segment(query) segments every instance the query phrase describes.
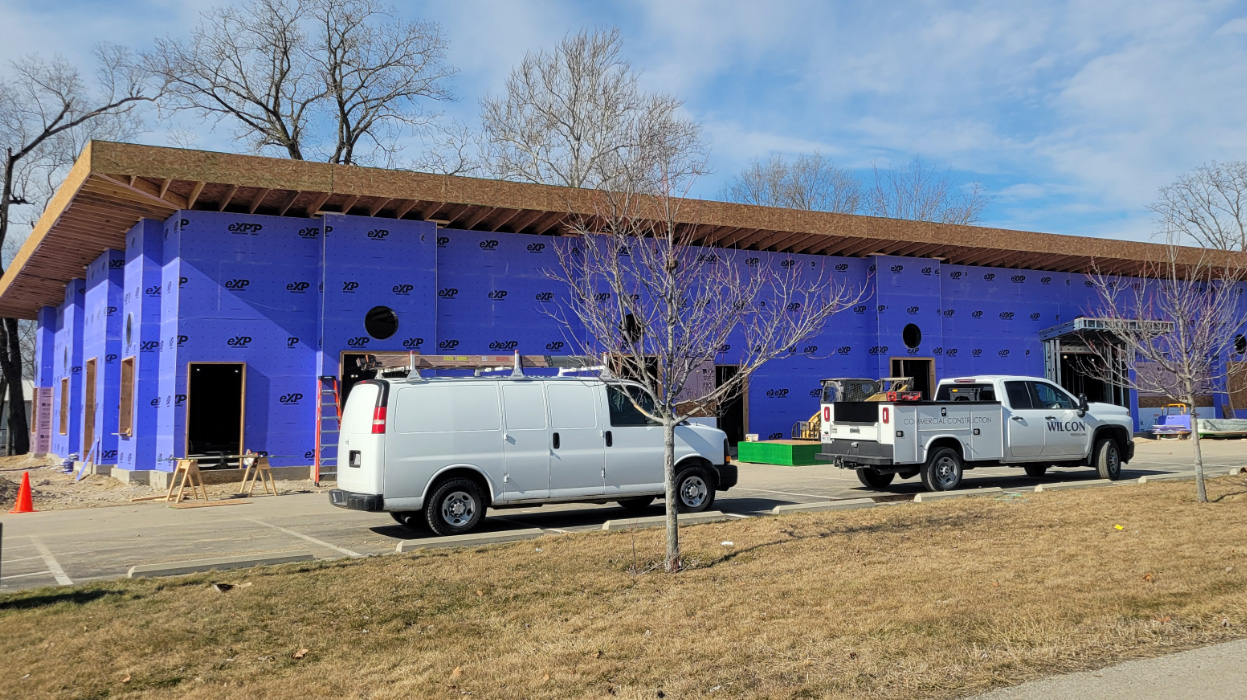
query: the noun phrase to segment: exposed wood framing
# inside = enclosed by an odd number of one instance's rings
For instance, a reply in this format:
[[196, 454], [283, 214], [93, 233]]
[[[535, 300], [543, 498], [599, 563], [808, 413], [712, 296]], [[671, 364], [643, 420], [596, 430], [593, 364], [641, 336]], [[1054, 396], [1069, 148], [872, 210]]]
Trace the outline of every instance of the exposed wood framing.
[[418, 203], [418, 200], [403, 200], [405, 203], [400, 204], [395, 213], [395, 219], [403, 219], [406, 214]]
[[321, 208], [331, 195], [332, 194], [328, 192], [317, 193], [315, 198], [309, 204], [305, 211], [305, 216], [310, 217], [321, 211]]
[[254, 214], [257, 210], [270, 191], [270, 189], [260, 189], [254, 197], [248, 209], [248, 214]]
[[224, 196], [223, 196], [218, 205], [218, 212], [223, 212], [230, 203], [233, 197], [239, 188], [238, 185], [231, 185]]
[[199, 198], [206, 184], [204, 181], [196, 181], [190, 193], [187, 198], [186, 209], [192, 209]]
[[376, 204], [369, 208], [368, 213], [368, 217], [374, 217], [387, 205], [394, 200], [387, 198], [378, 198]]
[[349, 214], [351, 210], [355, 205], [359, 199], [359, 195], [350, 195], [345, 200], [341, 207], [340, 213], [345, 214]]
[[278, 207], [277, 216], [285, 216], [287, 212], [301, 194], [298, 190], [292, 190]]

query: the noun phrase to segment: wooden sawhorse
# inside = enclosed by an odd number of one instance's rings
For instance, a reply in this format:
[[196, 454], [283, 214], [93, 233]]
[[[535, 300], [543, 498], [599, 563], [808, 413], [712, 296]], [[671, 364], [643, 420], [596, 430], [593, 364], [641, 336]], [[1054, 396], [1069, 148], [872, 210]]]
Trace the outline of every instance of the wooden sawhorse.
[[[185, 487], [189, 484], [191, 488], [191, 499], [198, 498], [197, 487], [202, 494], [205, 501], [209, 500], [196, 459], [176, 459], [176, 467], [168, 491], [164, 500], [179, 503], [183, 500]], [[174, 494], [174, 488], [177, 488], [176, 498]]]
[[271, 495], [279, 495], [272, 474], [268, 456], [252, 454], [243, 456], [242, 460], [245, 467], [243, 478], [238, 493], [249, 496], [253, 494], [257, 478], [263, 486], [265, 493], [269, 493], [271, 484]]

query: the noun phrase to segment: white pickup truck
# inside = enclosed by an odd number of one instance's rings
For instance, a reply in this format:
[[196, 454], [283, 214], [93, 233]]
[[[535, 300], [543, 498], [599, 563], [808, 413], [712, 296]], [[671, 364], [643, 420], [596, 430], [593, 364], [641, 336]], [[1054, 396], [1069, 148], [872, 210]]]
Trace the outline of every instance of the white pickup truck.
[[[919, 475], [928, 491], [958, 489], [964, 470], [980, 466], [1023, 466], [1029, 476], [1041, 477], [1050, 466], [1092, 466], [1101, 478], [1118, 479], [1122, 464], [1133, 458], [1133, 422], [1128, 409], [1111, 404], [1087, 403], [1085, 397], [1076, 398], [1048, 380], [1034, 377], [994, 375], [945, 379], [938, 384], [934, 401], [895, 401], [861, 400], [873, 392], [861, 389], [863, 380], [824, 380], [821, 410], [822, 451], [816, 458], [844, 468], [855, 469], [862, 484], [877, 489], [888, 486], [897, 474], [903, 479]], [[845, 382], [855, 382], [851, 391], [844, 390]]]

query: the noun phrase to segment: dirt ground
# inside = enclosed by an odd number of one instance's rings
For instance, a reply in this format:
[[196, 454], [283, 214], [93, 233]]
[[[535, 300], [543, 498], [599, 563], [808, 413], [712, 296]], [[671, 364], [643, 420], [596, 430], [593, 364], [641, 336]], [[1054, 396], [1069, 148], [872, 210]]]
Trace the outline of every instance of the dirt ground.
[[[164, 494], [164, 490], [144, 485], [129, 485], [107, 476], [90, 474], [77, 481], [75, 474], [62, 472], [59, 459], [51, 458], [36, 459], [31, 455], [0, 457], [0, 503], [6, 511], [15, 503], [23, 473], [29, 471], [34, 508], [39, 511], [131, 505], [133, 499]], [[310, 480], [276, 480], [279, 493], [302, 493], [323, 491]], [[211, 499], [226, 498], [236, 493], [239, 487], [237, 482], [220, 484], [209, 484], [205, 487]], [[135, 503], [155, 503], [152, 501], [138, 501]], [[257, 484], [257, 492], [262, 488]]]

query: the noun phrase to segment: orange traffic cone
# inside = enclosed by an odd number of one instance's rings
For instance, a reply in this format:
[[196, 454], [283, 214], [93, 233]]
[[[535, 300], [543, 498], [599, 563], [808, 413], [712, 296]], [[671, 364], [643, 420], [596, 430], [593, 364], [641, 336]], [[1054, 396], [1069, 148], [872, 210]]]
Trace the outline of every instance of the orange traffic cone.
[[24, 472], [17, 499], [15, 506], [10, 512], [12, 514], [29, 513], [36, 512], [33, 507], [31, 486], [28, 472]]

